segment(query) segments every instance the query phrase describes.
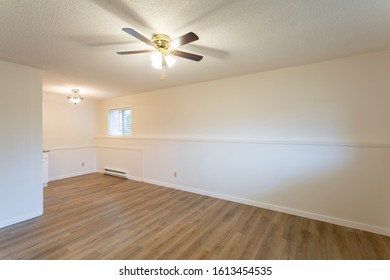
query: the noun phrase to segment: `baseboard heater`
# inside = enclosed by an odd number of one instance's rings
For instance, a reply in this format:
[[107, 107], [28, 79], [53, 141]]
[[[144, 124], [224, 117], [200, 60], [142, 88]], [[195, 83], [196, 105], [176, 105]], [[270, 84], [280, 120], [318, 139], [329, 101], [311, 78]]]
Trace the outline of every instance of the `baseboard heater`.
[[128, 172], [126, 171], [119, 170], [108, 168], [104, 168], [104, 174], [118, 177], [128, 179], [127, 174], [128, 176]]

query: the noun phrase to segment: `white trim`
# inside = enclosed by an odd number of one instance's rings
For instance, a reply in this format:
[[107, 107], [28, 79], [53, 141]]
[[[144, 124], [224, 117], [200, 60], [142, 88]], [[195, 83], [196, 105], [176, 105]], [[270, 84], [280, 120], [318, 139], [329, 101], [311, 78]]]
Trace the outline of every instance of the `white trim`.
[[219, 193], [202, 190], [198, 189], [160, 181], [149, 179], [145, 179], [144, 182], [161, 186], [185, 191], [212, 197], [225, 200], [244, 204], [267, 209], [280, 212], [325, 222], [356, 229], [374, 233], [383, 235], [390, 236], [390, 229], [375, 226], [333, 217], [319, 214], [286, 207], [260, 202]]
[[67, 150], [84, 149], [95, 149], [96, 147], [96, 145], [92, 145], [94, 146], [78, 146], [62, 147], [56, 147], [44, 149], [45, 151], [47, 150], [48, 152], [52, 151]]
[[50, 177], [49, 180], [49, 184], [52, 181], [68, 178], [77, 176], [89, 174], [94, 173], [95, 173], [98, 171], [95, 169], [91, 170], [90, 170], [78, 172], [73, 173], [65, 174], [58, 176]]
[[129, 104], [129, 106], [113, 107], [111, 107], [107, 108], [108, 111], [115, 110], [121, 110], [128, 109], [132, 110], [132, 108]]
[[143, 179], [141, 177], [133, 176], [128, 176], [128, 179], [140, 182], [143, 182]]
[[112, 136], [108, 136], [105, 138], [110, 139], [118, 139], [131, 140], [132, 138], [132, 136], [130, 135], [124, 135], [122, 136], [118, 135], [114, 135]]
[[96, 148], [103, 148], [118, 149], [123, 149], [134, 150], [138, 150], [142, 151], [145, 149], [143, 148], [129, 147], [117, 146], [113, 146], [101, 145], [97, 145]]
[[96, 139], [125, 140], [132, 140], [155, 141], [163, 141], [186, 142], [198, 142], [221, 143], [246, 144], [273, 145], [280, 145], [319, 146], [329, 146], [352, 147], [361, 147], [384, 148], [390, 148], [390, 143], [359, 142], [353, 142], [331, 141], [316, 141], [294, 140], [264, 140], [256, 139], [252, 140], [244, 139], [211, 139], [189, 138], [171, 138], [149, 137], [132, 137], [132, 136], [124, 138], [124, 137], [117, 138], [102, 136], [97, 136]]
[[14, 224], [28, 220], [42, 215], [43, 213], [43, 208], [42, 210], [38, 210], [28, 213], [21, 215], [8, 219], [0, 221], [0, 228], [3, 228]]

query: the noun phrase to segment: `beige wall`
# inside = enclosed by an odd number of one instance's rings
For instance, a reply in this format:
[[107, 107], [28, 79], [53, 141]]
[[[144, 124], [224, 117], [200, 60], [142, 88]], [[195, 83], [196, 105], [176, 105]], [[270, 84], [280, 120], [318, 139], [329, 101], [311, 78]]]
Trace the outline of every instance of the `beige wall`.
[[79, 175], [96, 171], [96, 160], [95, 139], [97, 127], [98, 111], [98, 101], [86, 98], [80, 103], [76, 105], [69, 102], [65, 95], [58, 95], [43, 93], [43, 113], [44, 117], [43, 126], [43, 143], [45, 149], [50, 150], [49, 157], [49, 180], [53, 180], [63, 178]]
[[0, 227], [7, 226], [42, 214], [43, 208], [42, 162], [42, 74], [40, 70], [16, 64], [0, 61], [0, 82], [1, 86], [0, 103], [1, 136], [0, 147]]
[[[390, 143], [390, 111], [387, 106], [390, 102], [390, 80], [388, 76], [390, 69], [390, 51], [366, 55], [260, 73], [244, 76], [129, 96], [105, 101], [103, 108], [128, 105], [132, 107], [134, 112], [134, 137], [167, 137], [221, 139], [270, 140], [327, 141], [363, 143]], [[102, 112], [101, 127], [98, 135], [106, 135], [106, 112]]]
[[[167, 186], [196, 192], [268, 208], [373, 231], [390, 235], [390, 205], [387, 199], [390, 195], [390, 111], [388, 107], [390, 103], [390, 51], [387, 51], [243, 76], [111, 99], [101, 102], [97, 154], [98, 170], [110, 163], [123, 168], [139, 167], [130, 170], [131, 176]], [[129, 139], [117, 139], [107, 138], [107, 109], [128, 106], [133, 108], [134, 136]], [[176, 170], [177, 177], [172, 176]]]
[[44, 119], [44, 137], [43, 142], [45, 148], [59, 148], [81, 146], [94, 146], [97, 126], [98, 106], [98, 101], [87, 98], [77, 105], [75, 105], [69, 102], [65, 95], [43, 93]]

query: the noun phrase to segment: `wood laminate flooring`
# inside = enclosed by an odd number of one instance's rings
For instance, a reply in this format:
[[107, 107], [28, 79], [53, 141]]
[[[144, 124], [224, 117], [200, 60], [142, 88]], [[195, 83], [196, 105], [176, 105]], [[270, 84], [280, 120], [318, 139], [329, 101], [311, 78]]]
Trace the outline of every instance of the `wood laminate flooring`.
[[0, 230], [0, 259], [390, 259], [390, 237], [370, 233], [304, 218], [182, 191], [139, 182], [112, 177], [95, 173], [51, 182], [45, 191], [44, 215]]

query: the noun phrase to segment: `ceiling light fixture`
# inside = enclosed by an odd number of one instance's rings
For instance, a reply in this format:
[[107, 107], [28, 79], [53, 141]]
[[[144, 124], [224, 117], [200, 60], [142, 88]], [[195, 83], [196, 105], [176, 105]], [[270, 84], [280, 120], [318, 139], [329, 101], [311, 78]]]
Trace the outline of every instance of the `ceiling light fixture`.
[[72, 93], [68, 96], [67, 97], [70, 102], [75, 104], [75, 105], [79, 103], [83, 100], [83, 97], [80, 96], [79, 91], [78, 89], [72, 89]]
[[151, 54], [150, 58], [152, 62], [152, 66], [157, 69], [160, 69], [161, 71], [160, 79], [163, 80], [165, 77], [165, 68], [167, 65], [170, 69], [176, 62], [176, 59], [165, 50], [161, 49], [156, 51]]
[[157, 69], [161, 69], [160, 80], [164, 80], [165, 76], [165, 70], [166, 66], [171, 67], [175, 64], [176, 60], [176, 59], [171, 56], [169, 49], [169, 44], [171, 40], [170, 37], [164, 34], [156, 34], [152, 37], [152, 41], [156, 48], [156, 52], [155, 50], [151, 55], [152, 66]]

